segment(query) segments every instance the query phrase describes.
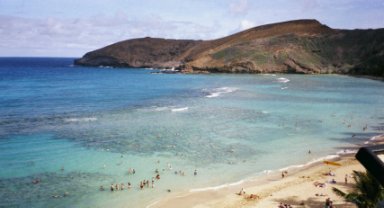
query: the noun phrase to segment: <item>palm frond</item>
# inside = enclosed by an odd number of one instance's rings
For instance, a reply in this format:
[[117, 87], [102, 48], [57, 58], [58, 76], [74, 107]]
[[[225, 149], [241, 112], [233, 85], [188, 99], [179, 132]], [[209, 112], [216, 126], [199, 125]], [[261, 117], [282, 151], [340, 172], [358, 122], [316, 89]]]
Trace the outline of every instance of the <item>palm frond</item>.
[[347, 201], [351, 202], [355, 204], [360, 208], [374, 208], [379, 201], [384, 199], [384, 192], [383, 188], [377, 180], [368, 172], [367, 173], [358, 171], [354, 171], [354, 178], [355, 182], [352, 193], [345, 193], [338, 189], [333, 187], [332, 189], [335, 194], [342, 197]]
[[340, 190], [334, 187], [332, 187], [333, 192], [337, 195], [343, 197], [345, 197], [347, 194]]

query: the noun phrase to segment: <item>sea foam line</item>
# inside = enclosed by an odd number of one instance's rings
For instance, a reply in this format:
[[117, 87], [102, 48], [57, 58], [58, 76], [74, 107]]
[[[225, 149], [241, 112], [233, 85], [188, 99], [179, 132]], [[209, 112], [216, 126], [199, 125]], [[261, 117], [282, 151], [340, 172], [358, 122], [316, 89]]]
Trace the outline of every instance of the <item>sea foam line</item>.
[[65, 118], [64, 121], [67, 122], [88, 122], [97, 121], [97, 118], [95, 117], [82, 117], [78, 118]]
[[190, 108], [186, 107], [183, 107], [179, 108], [174, 108], [170, 110], [173, 112], [179, 112], [186, 111]]
[[216, 88], [214, 89], [207, 95], [204, 97], [211, 98], [218, 97], [222, 94], [231, 93], [237, 91], [237, 88], [229, 87], [219, 87], [221, 88]]
[[293, 165], [292, 165], [275, 170], [264, 170], [258, 173], [257, 176], [252, 176], [249, 178], [243, 179], [239, 181], [232, 183], [226, 183], [221, 185], [209, 187], [191, 189], [189, 192], [194, 192], [213, 191], [217, 191], [217, 190], [225, 188], [242, 184], [246, 182], [247, 181], [253, 181], [258, 180], [259, 176], [266, 175], [278, 172], [290, 170], [295, 169], [299, 169], [303, 168], [308, 167], [314, 164], [320, 163], [325, 160], [334, 160], [340, 158], [340, 155], [336, 154], [337, 155], [329, 155], [315, 159], [303, 164]]
[[289, 79], [282, 77], [278, 78], [277, 77], [277, 81], [281, 83], [286, 83], [290, 81]]
[[229, 187], [239, 185], [245, 182], [245, 180], [241, 180], [233, 183], [228, 183], [216, 186], [211, 187], [199, 188], [192, 189], [188, 192], [200, 192], [212, 190], [216, 190]]
[[379, 139], [379, 141], [382, 140], [384, 141], [384, 134], [379, 134], [381, 135], [377, 135], [372, 137], [367, 141], [363, 144], [369, 144], [377, 142]]

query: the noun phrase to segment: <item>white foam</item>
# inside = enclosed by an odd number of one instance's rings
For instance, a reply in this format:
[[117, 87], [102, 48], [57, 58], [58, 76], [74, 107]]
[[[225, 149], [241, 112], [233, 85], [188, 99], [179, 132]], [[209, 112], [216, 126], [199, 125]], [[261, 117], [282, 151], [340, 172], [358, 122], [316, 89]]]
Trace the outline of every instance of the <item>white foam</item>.
[[288, 88], [289, 87], [282, 87], [281, 90], [284, 90]]
[[263, 170], [262, 173], [267, 174], [269, 174], [273, 172], [273, 170]]
[[208, 98], [218, 97], [221, 93], [210, 93], [212, 94], [205, 96]]
[[269, 112], [264, 110], [260, 112], [264, 113], [262, 114], [269, 114]]
[[310, 161], [304, 164], [293, 165], [279, 169], [279, 171], [285, 171], [291, 169], [296, 169], [306, 167], [311, 165], [317, 163], [321, 162], [325, 160], [331, 160], [336, 159], [340, 157], [339, 155], [326, 155], [328, 156], [318, 158]]
[[281, 83], [286, 83], [290, 81], [289, 79], [282, 77], [278, 78], [277, 77], [277, 81]]
[[245, 182], [243, 181], [245, 180], [241, 180], [233, 183], [228, 183], [217, 186], [201, 188], [191, 189], [190, 192], [198, 192], [214, 190], [218, 190], [220, 189], [229, 187], [239, 185]]
[[105, 66], [101, 65], [97, 67], [100, 68], [108, 68], [106, 69], [114, 68], [111, 66]]
[[218, 97], [223, 94], [230, 93], [237, 91], [237, 88], [229, 87], [219, 87], [221, 88], [217, 88], [213, 89], [207, 96], [204, 97], [211, 98]]
[[375, 141], [383, 137], [384, 137], [384, 134], [382, 135], [373, 136], [370, 140], [371, 141]]
[[169, 107], [156, 107], [155, 106], [154, 111], [164, 111], [169, 110]]
[[78, 118], [67, 118], [63, 120], [66, 122], [88, 122], [97, 121], [97, 118], [95, 117], [82, 117]]
[[384, 138], [384, 134], [380, 134], [382, 135], [377, 135], [370, 138], [368, 141], [364, 142], [364, 144], [369, 144], [374, 143], [378, 140], [380, 140]]
[[170, 110], [173, 112], [181, 112], [186, 111], [190, 108], [186, 107], [181, 107], [183, 108], [174, 108]]
[[339, 155], [353, 154], [357, 153], [357, 150], [356, 150], [344, 149], [346, 150], [341, 150], [336, 153]]

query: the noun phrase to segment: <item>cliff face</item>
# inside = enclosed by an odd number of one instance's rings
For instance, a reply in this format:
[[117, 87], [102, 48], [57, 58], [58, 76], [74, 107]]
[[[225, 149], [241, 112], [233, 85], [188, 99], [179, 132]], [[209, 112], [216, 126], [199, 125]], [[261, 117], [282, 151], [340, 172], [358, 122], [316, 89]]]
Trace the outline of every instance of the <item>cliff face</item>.
[[219, 39], [207, 41], [181, 40], [171, 40], [150, 38], [136, 39], [124, 41], [87, 53], [80, 59], [76, 60], [74, 64], [91, 66], [140, 67], [175, 67], [187, 72], [214, 72], [237, 73], [333, 73], [363, 74], [378, 76], [384, 76], [384, 29], [370, 30], [342, 30], [332, 29], [314, 20], [298, 20], [257, 27]]
[[190, 48], [201, 42], [202, 41], [184, 40], [171, 40], [155, 38], [142, 38], [140, 39], [135, 39], [119, 42], [97, 50], [87, 53], [80, 59], [75, 60], [75, 64], [90, 66], [103, 66], [126, 67], [170, 67], [179, 66], [183, 58], [183, 54]]

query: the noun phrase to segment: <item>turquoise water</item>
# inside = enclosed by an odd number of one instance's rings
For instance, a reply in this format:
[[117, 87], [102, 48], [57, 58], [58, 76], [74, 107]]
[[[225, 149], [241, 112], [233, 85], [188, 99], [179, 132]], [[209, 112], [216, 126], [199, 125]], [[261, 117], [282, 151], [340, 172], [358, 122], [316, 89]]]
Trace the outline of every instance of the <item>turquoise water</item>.
[[[168, 194], [168, 189], [175, 192], [221, 185], [258, 175], [267, 170], [274, 170], [293, 165], [303, 164], [328, 155], [335, 154], [351, 144], [362, 143], [374, 135], [383, 133], [384, 82], [336, 75], [241, 75], [220, 74], [208, 75], [152, 74], [153, 70], [73, 67], [71, 59], [0, 58], [0, 207], [136, 207], [144, 207]], [[157, 168], [162, 179], [154, 181], [154, 188], [139, 189], [140, 180], [149, 180], [156, 175]], [[109, 189], [110, 184], [125, 183], [125, 190], [111, 193]], [[128, 174], [128, 168], [135, 168], [136, 174]], [[128, 181], [135, 187], [126, 189]], [[101, 185], [105, 187], [107, 191], [98, 191]], [[36, 179], [41, 181], [37, 184], [31, 183]], [[178, 171], [185, 172], [183, 177]], [[312, 154], [306, 154], [310, 148]]]

